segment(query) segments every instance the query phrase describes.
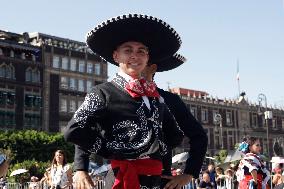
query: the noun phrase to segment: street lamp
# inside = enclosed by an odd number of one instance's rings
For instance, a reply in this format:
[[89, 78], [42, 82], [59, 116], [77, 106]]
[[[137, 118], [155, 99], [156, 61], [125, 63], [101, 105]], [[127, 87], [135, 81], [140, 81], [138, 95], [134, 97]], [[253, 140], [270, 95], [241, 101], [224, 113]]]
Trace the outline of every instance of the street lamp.
[[258, 95], [259, 107], [258, 113], [262, 115], [263, 113], [261, 111], [261, 107], [263, 100], [265, 104], [264, 118], [265, 118], [266, 133], [267, 137], [266, 135], [267, 141], [267, 150], [268, 156], [270, 156], [269, 143], [269, 132], [268, 119], [272, 119], [272, 111], [268, 111], [267, 106], [267, 100], [266, 96], [262, 93], [261, 93]]
[[222, 123], [222, 118], [221, 114], [215, 114], [215, 115], [214, 119], [216, 123], [219, 123], [220, 129], [221, 144], [222, 149], [224, 149], [223, 139], [223, 135], [222, 126], [223, 128]]

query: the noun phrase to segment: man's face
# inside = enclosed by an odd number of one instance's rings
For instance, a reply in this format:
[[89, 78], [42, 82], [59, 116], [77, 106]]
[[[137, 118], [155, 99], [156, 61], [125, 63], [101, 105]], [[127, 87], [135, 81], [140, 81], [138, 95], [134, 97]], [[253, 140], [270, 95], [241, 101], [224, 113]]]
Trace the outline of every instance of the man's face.
[[146, 46], [139, 42], [136, 42], [132, 41], [130, 42], [126, 42], [122, 44], [114, 51], [113, 55], [113, 59], [119, 64], [120, 70], [134, 78], [139, 78], [141, 75], [141, 73], [144, 69], [147, 64], [149, 57], [148, 50]]
[[155, 64], [147, 64], [147, 65], [142, 72], [142, 76], [148, 81], [152, 81], [153, 79], [154, 74], [155, 74], [157, 69], [157, 65]]
[[203, 179], [206, 183], [210, 182], [210, 176], [206, 173], [203, 174]]

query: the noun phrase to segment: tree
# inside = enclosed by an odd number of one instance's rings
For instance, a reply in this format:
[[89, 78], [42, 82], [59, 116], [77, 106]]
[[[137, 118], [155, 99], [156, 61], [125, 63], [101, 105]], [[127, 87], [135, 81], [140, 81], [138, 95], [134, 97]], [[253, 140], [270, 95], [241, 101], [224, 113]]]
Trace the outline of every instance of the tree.
[[216, 156], [214, 156], [215, 160], [220, 164], [220, 163], [224, 163], [225, 160], [228, 154], [227, 150], [223, 150], [225, 149], [221, 150], [220, 150]]
[[46, 162], [51, 160], [54, 156], [54, 152], [59, 149], [64, 150], [66, 153], [68, 162], [72, 162], [73, 160], [74, 149], [73, 145], [65, 142], [62, 134], [58, 133], [52, 134], [41, 131], [29, 130], [23, 130], [19, 131], [0, 131], [0, 149], [8, 150], [9, 149], [13, 155], [12, 159], [12, 163], [22, 162], [28, 160], [34, 159], [36, 161]]

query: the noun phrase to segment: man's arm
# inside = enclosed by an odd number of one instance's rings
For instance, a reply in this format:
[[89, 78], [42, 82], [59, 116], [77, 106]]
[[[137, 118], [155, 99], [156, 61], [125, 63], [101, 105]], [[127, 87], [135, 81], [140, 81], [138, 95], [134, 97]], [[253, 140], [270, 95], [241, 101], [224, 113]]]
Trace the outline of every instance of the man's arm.
[[186, 162], [186, 166], [184, 172], [186, 174], [191, 174], [194, 178], [198, 178], [203, 162], [207, 149], [208, 140], [207, 135], [200, 123], [198, 122], [190, 112], [182, 100], [177, 95], [167, 92], [168, 94], [164, 95], [165, 102], [168, 106], [175, 118], [184, 134], [189, 138], [190, 149], [189, 152], [190, 156]]
[[88, 173], [89, 161], [89, 157], [90, 153], [86, 151], [79, 146], [75, 145], [74, 167], [74, 168], [76, 171], [74, 178], [75, 185], [77, 189], [82, 189], [95, 187], [95, 185], [92, 180], [89, 174]]

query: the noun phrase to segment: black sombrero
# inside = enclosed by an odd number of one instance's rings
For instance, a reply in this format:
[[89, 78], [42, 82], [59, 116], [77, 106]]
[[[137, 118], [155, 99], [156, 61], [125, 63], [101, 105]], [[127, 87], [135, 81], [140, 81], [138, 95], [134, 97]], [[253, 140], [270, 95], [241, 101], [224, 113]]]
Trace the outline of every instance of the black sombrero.
[[186, 60], [186, 58], [185, 57], [181, 55], [176, 53], [177, 54], [175, 54], [169, 58], [165, 59], [164, 60], [155, 62], [150, 62], [157, 65], [157, 72], [169, 71], [170, 70], [174, 69], [183, 64]]
[[116, 64], [112, 56], [115, 49], [121, 44], [128, 41], [135, 41], [143, 43], [144, 45], [148, 47], [151, 61], [155, 61], [162, 60], [171, 56], [176, 53], [179, 48], [181, 44], [181, 39], [177, 32], [165, 22], [157, 18], [151, 16], [138, 14], [128, 14], [112, 18], [98, 25], [92, 30], [87, 34], [86, 39], [87, 44], [91, 50], [102, 57], [112, 64]]

